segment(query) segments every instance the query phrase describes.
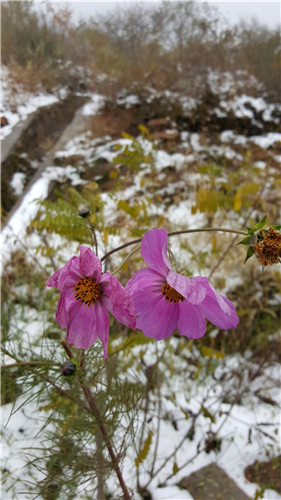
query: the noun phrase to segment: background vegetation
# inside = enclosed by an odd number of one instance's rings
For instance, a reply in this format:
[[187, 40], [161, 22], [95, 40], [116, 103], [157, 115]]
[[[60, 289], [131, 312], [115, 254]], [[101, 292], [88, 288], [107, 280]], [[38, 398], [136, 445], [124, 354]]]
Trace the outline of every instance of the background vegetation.
[[[20, 82], [32, 89], [42, 85], [47, 91], [66, 84], [73, 89], [82, 88], [92, 88], [113, 91], [126, 89], [141, 94], [147, 85], [157, 89], [167, 89], [186, 93], [197, 96], [208, 92], [206, 74], [210, 70], [221, 72], [247, 71], [259, 81], [272, 99], [278, 99], [280, 88], [280, 77], [281, 61], [279, 28], [273, 31], [265, 27], [246, 23], [230, 27], [220, 19], [215, 8], [207, 4], [199, 4], [195, 2], [182, 2], [176, 5], [168, 2], [156, 3], [153, 9], [149, 10], [137, 3], [128, 9], [117, 9], [109, 16], [86, 20], [75, 27], [71, 22], [71, 8], [54, 9], [49, 2], [46, 16], [35, 12], [31, 2], [2, 2], [2, 62], [7, 65]], [[250, 84], [245, 77], [245, 86]]]
[[[173, 479], [191, 462], [204, 454], [211, 454], [215, 462], [222, 448], [231, 444], [231, 426], [227, 427], [235, 409], [250, 404], [254, 414], [261, 401], [278, 412], [278, 403], [269, 391], [277, 385], [274, 369], [281, 358], [280, 341], [277, 336], [280, 323], [280, 274], [276, 266], [263, 271], [253, 257], [243, 268], [245, 249], [235, 245], [240, 239], [213, 234], [180, 238], [171, 245], [177, 270], [188, 275], [208, 275], [215, 287], [226, 294], [237, 306], [240, 322], [236, 332], [221, 331], [209, 323], [206, 336], [195, 343], [176, 335], [162, 344], [126, 329], [111, 317], [109, 359], [105, 363], [99, 341], [85, 354], [64, 344], [65, 333], [55, 321], [58, 292], [45, 288], [44, 281], [58, 268], [65, 264], [66, 252], [77, 255], [79, 244], [93, 245], [93, 226], [100, 245], [100, 255], [116, 242], [138, 237], [154, 226], [185, 230], [191, 217], [197, 215], [201, 225], [247, 228], [267, 214], [269, 224], [277, 223], [280, 177], [276, 157], [281, 152], [278, 144], [266, 150], [253, 143], [244, 147], [234, 144], [237, 155], [230, 159], [224, 151], [210, 148], [219, 144], [219, 133], [229, 128], [247, 137], [260, 130], [251, 121], [228, 116], [226, 121], [218, 122], [211, 114], [221, 98], [210, 87], [210, 73], [222, 84], [226, 73], [232, 75], [231, 96], [249, 95], [277, 102], [279, 96], [280, 48], [279, 33], [260, 26], [243, 24], [231, 28], [221, 23], [214, 8], [193, 2], [157, 4], [150, 13], [138, 4], [111, 16], [71, 25], [71, 10], [49, 8], [46, 16], [37, 15], [31, 2], [3, 2], [2, 7], [2, 61], [12, 75], [16, 93], [18, 84], [29, 91], [101, 92], [107, 95], [105, 108], [88, 126], [87, 136], [79, 144], [79, 155], [56, 157], [56, 165], [74, 165], [86, 183], [73, 189], [67, 181], [56, 184], [48, 199], [38, 204], [38, 214], [27, 229], [27, 239], [11, 256], [3, 272], [2, 310], [3, 354], [4, 366], [2, 380], [2, 405], [9, 405], [11, 415], [29, 409], [36, 423], [36, 435], [18, 453], [24, 455], [26, 477], [20, 469], [14, 476], [7, 467], [2, 472], [6, 491], [44, 500], [95, 498], [99, 500], [123, 498], [119, 483], [115, 479], [117, 468], [128, 464], [135, 482], [131, 494], [149, 500], [150, 489], [161, 476], [162, 486]], [[176, 139], [157, 143], [151, 119], [157, 117], [177, 125], [180, 131], [202, 132], [206, 156], [184, 162], [180, 170], [173, 166], [172, 158], [180, 146]], [[245, 446], [258, 441], [264, 457], [274, 458], [273, 464], [278, 464], [277, 426], [270, 421], [261, 424], [248, 421]], [[107, 259], [105, 269], [111, 272], [118, 270], [118, 277], [123, 284], [144, 264], [138, 250], [128, 259], [128, 250]], [[114, 157], [110, 163], [102, 155], [92, 158], [82, 154], [98, 138], [102, 142], [108, 133], [118, 141], [107, 146]], [[200, 99], [192, 117], [184, 116], [181, 102], [173, 99], [175, 94]], [[192, 202], [183, 222], [172, 222], [171, 213], [187, 199]], [[115, 99], [122, 94], [137, 94], [141, 103], [128, 110]], [[171, 164], [158, 171], [156, 157], [160, 150], [170, 155]], [[175, 445], [171, 452], [159, 453], [166, 431]], [[63, 377], [61, 365], [70, 360], [76, 366], [75, 374]], [[262, 121], [265, 131], [278, 130], [278, 115], [275, 122]], [[270, 487], [280, 488], [273, 465]], [[79, 216], [80, 205], [89, 207], [89, 218]], [[130, 198], [118, 196], [134, 185]], [[114, 205], [114, 219], [108, 216], [109, 203]], [[116, 455], [113, 460], [108, 447], [113, 443]], [[153, 102], [146, 99], [153, 93], [157, 96]], [[262, 497], [262, 489], [257, 489], [256, 498]]]

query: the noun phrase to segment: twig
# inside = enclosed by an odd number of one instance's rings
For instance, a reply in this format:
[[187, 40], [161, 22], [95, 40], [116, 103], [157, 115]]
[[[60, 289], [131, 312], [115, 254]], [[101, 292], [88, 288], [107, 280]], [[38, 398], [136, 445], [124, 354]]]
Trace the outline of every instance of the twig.
[[62, 340], [61, 343], [62, 346], [65, 350], [69, 358], [72, 359], [73, 357], [70, 347], [68, 345], [65, 340]]
[[95, 417], [97, 421], [99, 428], [104, 440], [111, 458], [113, 467], [115, 471], [117, 476], [124, 495], [124, 500], [131, 500], [131, 497], [129, 493], [122, 474], [118, 464], [118, 458], [115, 454], [111, 442], [104, 425], [102, 421], [102, 418], [98, 408], [92, 395], [85, 381], [82, 386], [83, 391], [91, 410]]
[[117, 274], [122, 268], [125, 263], [129, 260], [131, 256], [139, 250], [140, 250], [141, 247], [139, 246], [137, 246], [124, 260], [120, 266], [111, 273], [113, 275]]
[[5, 365], [1, 365], [1, 369], [13, 367], [18, 366], [59, 366], [61, 365], [58, 363], [52, 362], [48, 362], [30, 361], [26, 361], [24, 362], [18, 362]]
[[[181, 230], [168, 233], [169, 238], [171, 236], [200, 232], [223, 232], [239, 234], [245, 235], [249, 234], [245, 231], [241, 230], [237, 230], [226, 228], [201, 228], [197, 229]], [[113, 249], [105, 254], [101, 259], [101, 261], [103, 261], [107, 259], [110, 255], [127, 247], [131, 245], [141, 243], [142, 239], [143, 238], [140, 238], [133, 240]]]
[[[41, 238], [47, 248], [50, 248], [49, 244], [47, 240], [46, 235], [42, 234], [41, 233]], [[53, 258], [52, 255], [49, 255], [50, 261], [54, 271], [58, 270], [57, 269], [57, 267]]]
[[87, 217], [87, 221], [88, 220], [91, 232], [91, 233], [93, 236], [93, 241], [94, 243], [96, 256], [98, 257], [98, 248], [96, 234], [95, 229], [95, 225], [92, 224], [89, 217]]

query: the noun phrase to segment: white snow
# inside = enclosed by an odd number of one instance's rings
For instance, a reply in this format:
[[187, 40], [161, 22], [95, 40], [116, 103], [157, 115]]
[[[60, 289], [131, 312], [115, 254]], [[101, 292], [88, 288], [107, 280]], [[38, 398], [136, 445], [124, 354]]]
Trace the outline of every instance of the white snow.
[[82, 115], [87, 116], [92, 116], [98, 114], [104, 105], [105, 101], [104, 96], [101, 95], [96, 93], [92, 93], [94, 94], [91, 94], [91, 101], [87, 103], [83, 106], [82, 113]]
[[264, 149], [268, 149], [270, 147], [274, 144], [281, 141], [281, 133], [274, 132], [270, 132], [270, 133], [264, 135], [258, 136], [252, 136], [248, 138], [248, 141], [254, 142], [257, 145]]
[[[216, 422], [201, 414], [197, 421], [193, 441], [186, 439], [176, 455], [176, 462], [179, 467], [189, 461], [162, 489], [157, 486], [172, 472], [174, 460], [170, 460], [148, 487], [154, 500], [192, 500], [192, 495], [174, 485], [182, 478], [210, 463], [217, 462], [248, 496], [253, 497], [258, 487], [244, 479], [244, 468], [258, 459], [266, 459], [266, 450], [270, 448], [273, 455], [280, 453], [278, 429], [280, 422], [280, 410], [257, 399], [256, 391], [262, 388], [262, 394], [278, 399], [277, 383], [280, 377], [279, 366], [272, 365], [251, 383], [249, 373], [249, 362], [246, 352], [244, 357], [237, 355], [219, 360], [213, 374], [217, 377], [207, 376], [202, 381], [180, 375], [186, 371], [188, 360], [177, 355], [176, 374], [163, 380], [161, 391], [161, 421], [159, 445], [156, 462], [157, 469], [172, 448], [183, 439], [190, 425], [190, 418], [186, 420], [182, 409], [189, 409], [195, 412], [204, 404], [216, 418]], [[181, 137], [192, 149], [194, 153], [185, 155], [180, 153], [169, 154], [163, 150], [155, 150], [152, 142], [137, 137], [146, 155], [152, 152], [156, 170], [162, 186], [152, 194], [171, 196], [185, 188], [188, 194], [188, 185], [195, 185], [203, 176], [184, 170], [185, 164], [196, 160], [206, 151], [232, 159], [242, 159], [229, 145], [202, 147], [198, 133], [182, 132]], [[47, 198], [50, 181], [69, 182], [74, 186], [83, 183], [77, 170], [71, 164], [65, 167], [49, 166], [28, 192], [1, 235], [4, 248], [3, 257], [7, 262], [10, 252], [22, 241], [27, 242], [28, 248], [34, 234], [26, 237], [26, 228], [39, 210], [37, 201]], [[162, 203], [150, 205], [145, 197], [149, 194], [143, 182], [150, 167], [135, 173], [133, 185], [114, 194], [102, 192], [101, 197], [105, 205], [103, 215], [108, 224], [114, 224], [120, 211], [115, 208], [119, 199], [134, 203], [136, 192], [143, 191], [141, 199], [146, 205], [148, 216], [162, 215], [174, 227], [202, 227], [206, 221], [205, 213], [192, 214], [193, 197], [189, 197], [167, 207]], [[30, 471], [26, 470], [21, 452], [23, 446], [35, 448], [46, 438], [44, 432], [37, 434], [42, 422], [36, 404], [32, 404], [13, 414], [3, 435], [3, 467], [7, 467], [19, 481], [17, 488], [22, 488], [21, 480], [30, 478]], [[56, 156], [66, 157], [72, 154], [81, 154], [89, 162], [101, 157], [111, 162], [128, 147], [132, 148], [132, 139], [125, 138], [113, 142], [110, 137], [94, 139], [84, 134], [69, 142], [64, 151], [57, 152]], [[41, 342], [48, 318], [34, 309], [25, 309], [24, 314], [19, 307], [11, 323], [11, 334], [15, 334], [19, 328], [22, 332], [23, 349], [31, 345], [34, 352], [46, 348], [46, 342], [42, 348]], [[216, 112], [222, 113], [233, 110], [237, 116], [253, 119], [254, 113], [246, 107], [248, 102], [257, 113], [262, 113], [268, 119], [274, 108], [267, 107], [263, 98], [253, 99], [244, 95], [233, 99], [229, 105], [226, 100]], [[227, 130], [220, 135], [222, 142], [240, 144], [246, 147], [247, 142], [253, 142], [266, 149], [281, 139], [281, 134], [271, 132], [260, 136], [246, 137]], [[222, 441], [221, 450], [208, 454], [202, 451], [197, 457], [197, 445], [202, 446], [209, 431], [217, 432]], [[128, 451], [124, 466], [124, 476], [130, 487], [135, 488], [134, 448]], [[98, 113], [104, 104], [104, 97], [98, 94], [91, 94], [91, 101], [83, 107], [83, 116], [91, 116]], [[223, 79], [211, 72], [209, 77], [214, 89], [220, 86], [225, 93], [232, 92], [233, 78], [226, 74]], [[189, 253], [181, 247], [180, 239], [171, 239], [171, 248], [183, 267], [189, 265]], [[125, 235], [109, 235], [106, 249], [98, 232], [99, 247], [105, 252], [123, 243]], [[163, 168], [173, 165], [180, 174], [177, 181], [165, 185], [165, 172]], [[17, 195], [22, 192], [25, 174], [15, 173], [11, 184]], [[148, 365], [156, 359], [156, 343], [146, 345], [145, 358]], [[31, 107], [30, 103], [10, 115], [11, 125], [25, 115]], [[119, 103], [127, 107], [138, 103], [134, 94], [121, 97]], [[147, 457], [140, 477], [144, 485], [149, 475], [151, 457]], [[61, 258], [68, 258], [77, 246], [74, 242], [61, 249]], [[240, 404], [224, 401], [236, 395], [238, 389], [244, 392]], [[186, 112], [196, 106], [196, 101], [187, 97], [183, 101]], [[4, 424], [12, 411], [12, 403], [2, 407]], [[281, 495], [268, 489], [263, 498], [281, 500]], [[227, 279], [227, 287], [240, 281], [242, 277], [232, 276]], [[156, 429], [155, 407], [151, 408], [151, 428]], [[8, 489], [10, 479], [4, 486], [3, 500], [10, 500]], [[88, 485], [84, 484], [77, 498], [83, 500]], [[179, 342], [178, 338], [172, 338], [170, 342], [174, 353]], [[136, 378], [134, 366], [125, 374], [129, 377]], [[266, 167], [266, 162], [258, 161], [254, 165], [262, 170]], [[45, 100], [38, 95], [34, 101], [38, 107]], [[175, 100], [176, 95], [168, 91], [161, 94]], [[172, 417], [178, 421], [178, 431], [171, 424]], [[262, 429], [273, 435], [273, 439], [261, 433]], [[119, 265], [121, 257], [117, 256], [114, 262]], [[158, 349], [164, 346], [164, 340], [158, 343]], [[140, 348], [135, 348], [136, 360]], [[208, 360], [200, 358], [202, 366]], [[273, 427], [264, 427], [264, 423], [270, 423]], [[249, 443], [249, 428], [253, 432]], [[122, 147], [118, 150], [114, 149], [117, 143]], [[116, 484], [111, 477], [108, 484]], [[139, 381], [142, 375], [141, 370], [137, 375]], [[256, 365], [251, 365], [251, 369], [256, 370]], [[130, 233], [124, 225], [124, 232]], [[186, 349], [186, 358], [190, 352]], [[217, 382], [221, 376], [223, 382]], [[19, 398], [17, 404], [24, 401]], [[237, 372], [241, 377], [232, 374]], [[153, 437], [154, 445], [156, 432]]]
[[26, 175], [24, 173], [20, 172], [15, 172], [17, 173], [14, 173], [10, 183], [16, 195], [20, 196], [23, 193]]
[[15, 125], [21, 121], [24, 121], [28, 116], [30, 114], [40, 107], [47, 106], [56, 102], [60, 99], [57, 96], [41, 92], [36, 95], [30, 93], [23, 90], [22, 87], [18, 84], [16, 93], [11, 90], [13, 88], [10, 79], [8, 70], [4, 65], [1, 70], [1, 115], [6, 117], [8, 121], [8, 125], [1, 127], [1, 140], [8, 136], [12, 131]]

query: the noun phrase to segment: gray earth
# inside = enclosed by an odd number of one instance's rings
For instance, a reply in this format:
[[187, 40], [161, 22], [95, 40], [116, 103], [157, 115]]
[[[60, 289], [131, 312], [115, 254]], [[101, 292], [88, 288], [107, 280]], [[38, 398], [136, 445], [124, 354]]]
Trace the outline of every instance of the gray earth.
[[223, 470], [214, 463], [202, 468], [188, 476], [182, 479], [179, 485], [182, 488], [188, 490], [190, 494], [194, 497], [194, 500], [249, 500], [249, 498]]

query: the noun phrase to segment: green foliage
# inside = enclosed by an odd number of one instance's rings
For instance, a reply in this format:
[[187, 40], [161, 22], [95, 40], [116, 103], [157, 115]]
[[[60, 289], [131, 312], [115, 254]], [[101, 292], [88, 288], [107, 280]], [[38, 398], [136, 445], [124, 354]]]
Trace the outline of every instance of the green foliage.
[[222, 172], [222, 167], [216, 164], [204, 164], [198, 166], [198, 172], [202, 174], [217, 175], [219, 176]]
[[[137, 139], [129, 134], [123, 132], [122, 135], [125, 139], [130, 139], [130, 144], [125, 146], [125, 148], [120, 155], [116, 156], [113, 161], [119, 165], [125, 165], [136, 172], [138, 172], [149, 166], [153, 168], [154, 163], [153, 150], [146, 154], [142, 145]], [[141, 127], [142, 134], [146, 133], [146, 127]], [[117, 144], [115, 147], [118, 151], [122, 146]]]
[[[39, 202], [40, 208], [36, 219], [31, 222], [31, 226], [41, 232], [54, 233], [62, 236], [69, 241], [77, 241], [80, 243], [88, 243], [92, 242], [90, 224], [102, 226], [102, 221], [101, 212], [103, 208], [103, 204], [101, 200], [99, 189], [96, 183], [91, 183], [84, 188], [81, 193], [72, 187], [68, 188], [65, 195], [56, 190], [57, 200], [53, 202], [46, 200]], [[82, 218], [79, 214], [79, 205], [88, 207], [90, 213], [89, 218]], [[47, 249], [38, 247], [38, 251], [41, 251], [43, 255], [53, 251]]]
[[153, 432], [149, 431], [148, 435], [145, 441], [144, 442], [142, 449], [139, 451], [138, 455], [135, 460], [135, 464], [137, 468], [140, 466], [147, 456], [149, 452], [151, 446], [152, 440], [152, 433]]
[[248, 228], [248, 235], [250, 236], [247, 236], [240, 241], [237, 245], [241, 245], [240, 244], [248, 246], [247, 251], [246, 257], [244, 263], [246, 263], [250, 257], [251, 257], [255, 254], [253, 246], [252, 238], [255, 233], [266, 225], [266, 221], [267, 217], [266, 214], [263, 219], [257, 223], [254, 227]]

